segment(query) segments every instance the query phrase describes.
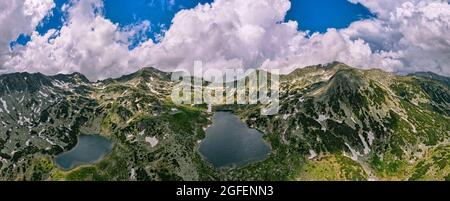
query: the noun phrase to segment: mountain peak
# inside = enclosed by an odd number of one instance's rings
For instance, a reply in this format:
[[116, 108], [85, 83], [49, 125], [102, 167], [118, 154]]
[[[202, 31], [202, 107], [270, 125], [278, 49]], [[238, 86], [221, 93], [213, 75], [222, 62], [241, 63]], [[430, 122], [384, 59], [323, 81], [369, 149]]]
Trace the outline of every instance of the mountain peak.
[[337, 61], [332, 62], [327, 64], [325, 64], [319, 65], [326, 69], [332, 69], [336, 68], [340, 69], [345, 68], [351, 68], [350, 66], [344, 63]]
[[340, 70], [347, 69], [352, 69], [352, 67], [340, 62], [331, 62], [333, 63], [325, 64], [321, 64], [317, 65], [307, 66], [303, 68], [298, 68], [286, 75], [282, 76], [285, 79], [296, 79], [302, 77], [307, 77], [311, 78], [319, 76], [323, 76], [327, 77], [334, 74], [335, 73]]
[[162, 73], [164, 72], [154, 67], [144, 67], [140, 69], [139, 72], [143, 72], [147, 71], [154, 72]]
[[70, 74], [58, 74], [50, 77], [54, 78], [52, 79], [56, 79], [62, 81], [74, 83], [77, 82], [90, 83], [89, 79], [85, 76], [82, 74], [78, 72], [74, 72]]
[[151, 80], [156, 78], [157, 79], [166, 80], [170, 80], [170, 73], [166, 72], [164, 72], [156, 68], [152, 67], [144, 67], [134, 73], [127, 75], [122, 76], [119, 78], [114, 80], [121, 82], [125, 82], [130, 81], [136, 79], [140, 79]]
[[450, 85], [450, 78], [448, 77], [442, 76], [432, 72], [417, 72], [409, 74], [410, 76], [419, 77], [430, 79], [438, 80], [439, 81], [443, 82], [448, 85]]
[[37, 91], [42, 86], [51, 86], [51, 79], [50, 79], [46, 76], [40, 73], [33, 73], [33, 74], [26, 72], [19, 72], [15, 73], [7, 74], [0, 75], [0, 94], [15, 91], [23, 91], [27, 90], [31, 92]]

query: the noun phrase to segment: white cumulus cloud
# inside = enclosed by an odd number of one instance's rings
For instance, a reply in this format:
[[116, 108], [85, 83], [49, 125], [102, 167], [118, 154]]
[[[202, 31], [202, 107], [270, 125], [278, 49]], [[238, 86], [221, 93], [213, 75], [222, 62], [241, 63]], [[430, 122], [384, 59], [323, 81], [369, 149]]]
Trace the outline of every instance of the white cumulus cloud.
[[392, 1], [382, 0], [378, 1], [358, 0], [374, 12], [381, 16], [376, 19], [366, 20], [353, 23], [349, 28], [342, 30], [342, 34], [347, 35], [352, 38], [358, 38], [367, 42], [371, 47], [375, 60], [369, 60], [356, 64], [363, 66], [379, 67], [396, 71], [432, 71], [441, 74], [450, 75], [450, 33], [450, 6], [448, 1], [432, 0], [407, 0]]
[[20, 34], [28, 34], [34, 31], [36, 27], [42, 19], [46, 16], [50, 14], [49, 12], [55, 5], [53, 0], [6, 0], [0, 1], [0, 69], [2, 69], [2, 63], [11, 57], [11, 51], [9, 46], [10, 42], [16, 40]]
[[[179, 68], [192, 68], [195, 60], [203, 60], [205, 68], [216, 68], [239, 67], [254, 68], [277, 67], [286, 73], [303, 66], [340, 61], [360, 68], [381, 68], [385, 70], [398, 72], [431, 71], [450, 76], [450, 2], [442, 0], [348, 0], [354, 3], [361, 3], [374, 13], [376, 17], [355, 22], [348, 27], [340, 30], [330, 29], [325, 33], [315, 33], [311, 35], [298, 30], [298, 22], [284, 20], [291, 4], [290, 0], [216, 0], [210, 4], [199, 5], [193, 9], [183, 10], [176, 14], [170, 27], [160, 41], [156, 42], [148, 39], [130, 51], [129, 47], [136, 36], [149, 29], [149, 21], [123, 28], [105, 18], [101, 12], [103, 5], [102, 0], [74, 0], [67, 6], [68, 20], [60, 30], [52, 30], [42, 36], [37, 33], [32, 33], [32, 40], [25, 46], [15, 48], [3, 65], [14, 71], [38, 71], [50, 74], [64, 72], [79, 71], [94, 80], [129, 73], [143, 66], [153, 66], [167, 70]], [[0, 25], [4, 21], [0, 16]], [[24, 31], [32, 32], [31, 28]]]
[[133, 61], [129, 47], [134, 36], [149, 28], [149, 22], [145, 22], [124, 29], [104, 18], [101, 11], [103, 6], [103, 2], [99, 0], [83, 0], [70, 2], [74, 6], [67, 7], [68, 19], [60, 30], [51, 29], [45, 35], [40, 35], [36, 32], [32, 32], [31, 39], [26, 46], [17, 48], [17, 55], [5, 63], [6, 66], [10, 66], [16, 71], [21, 71], [40, 72], [48, 74], [78, 72], [85, 74], [92, 80], [105, 78], [131, 72], [137, 70], [138, 66]]

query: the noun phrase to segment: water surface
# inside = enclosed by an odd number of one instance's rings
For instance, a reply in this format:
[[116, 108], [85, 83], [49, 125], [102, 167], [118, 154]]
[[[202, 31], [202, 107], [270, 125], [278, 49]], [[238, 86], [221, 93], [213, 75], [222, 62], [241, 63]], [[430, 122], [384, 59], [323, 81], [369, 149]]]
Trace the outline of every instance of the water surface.
[[260, 132], [254, 129], [248, 128], [246, 124], [241, 121], [238, 117], [228, 112], [216, 112], [213, 117], [213, 123], [206, 131], [206, 138], [200, 143], [199, 151], [204, 157], [208, 161], [215, 167], [218, 168], [238, 166], [242, 166], [252, 162], [265, 159], [270, 152], [270, 148], [267, 143], [263, 140], [263, 133]]
[[80, 165], [93, 163], [103, 158], [106, 154], [110, 152], [113, 146], [111, 141], [108, 139], [99, 135], [83, 135], [79, 136], [77, 145], [71, 150], [63, 153], [57, 156], [55, 160], [58, 166], [66, 170], [71, 169]]

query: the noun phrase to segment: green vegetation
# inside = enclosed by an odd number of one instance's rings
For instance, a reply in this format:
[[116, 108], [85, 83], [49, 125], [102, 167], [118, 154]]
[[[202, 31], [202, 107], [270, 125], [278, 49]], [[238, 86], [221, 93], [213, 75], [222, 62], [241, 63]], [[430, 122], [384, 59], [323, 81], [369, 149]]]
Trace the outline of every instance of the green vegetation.
[[363, 168], [356, 162], [347, 157], [340, 155], [329, 155], [327, 156], [323, 156], [316, 159], [307, 161], [306, 165], [304, 166], [298, 174], [298, 180], [303, 180], [314, 181], [318, 180], [323, 181], [363, 181], [369, 179]]
[[450, 173], [450, 146], [438, 146], [437, 148], [433, 149], [422, 159], [416, 164], [412, 170], [413, 175], [408, 179], [412, 181], [421, 180], [444, 180], [448, 181], [448, 176]]

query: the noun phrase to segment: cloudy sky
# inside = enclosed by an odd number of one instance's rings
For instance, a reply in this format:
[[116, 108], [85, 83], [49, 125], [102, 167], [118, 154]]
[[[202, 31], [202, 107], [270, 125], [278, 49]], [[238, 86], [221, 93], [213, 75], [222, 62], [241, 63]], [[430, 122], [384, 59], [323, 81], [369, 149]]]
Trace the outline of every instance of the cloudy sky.
[[229, 68], [233, 67], [256, 68], [278, 67], [286, 74], [296, 68], [335, 61], [340, 61], [359, 68], [379, 68], [394, 72], [430, 71], [450, 77], [450, 5], [448, 0], [242, 0], [60, 0], [0, 0], [0, 71], [4, 73], [21, 71], [38, 72], [48, 74], [81, 72], [93, 80], [120, 76], [134, 71], [144, 66], [153, 66], [163, 70], [173, 70], [177, 68], [191, 69], [195, 60], [203, 60], [205, 68]]

